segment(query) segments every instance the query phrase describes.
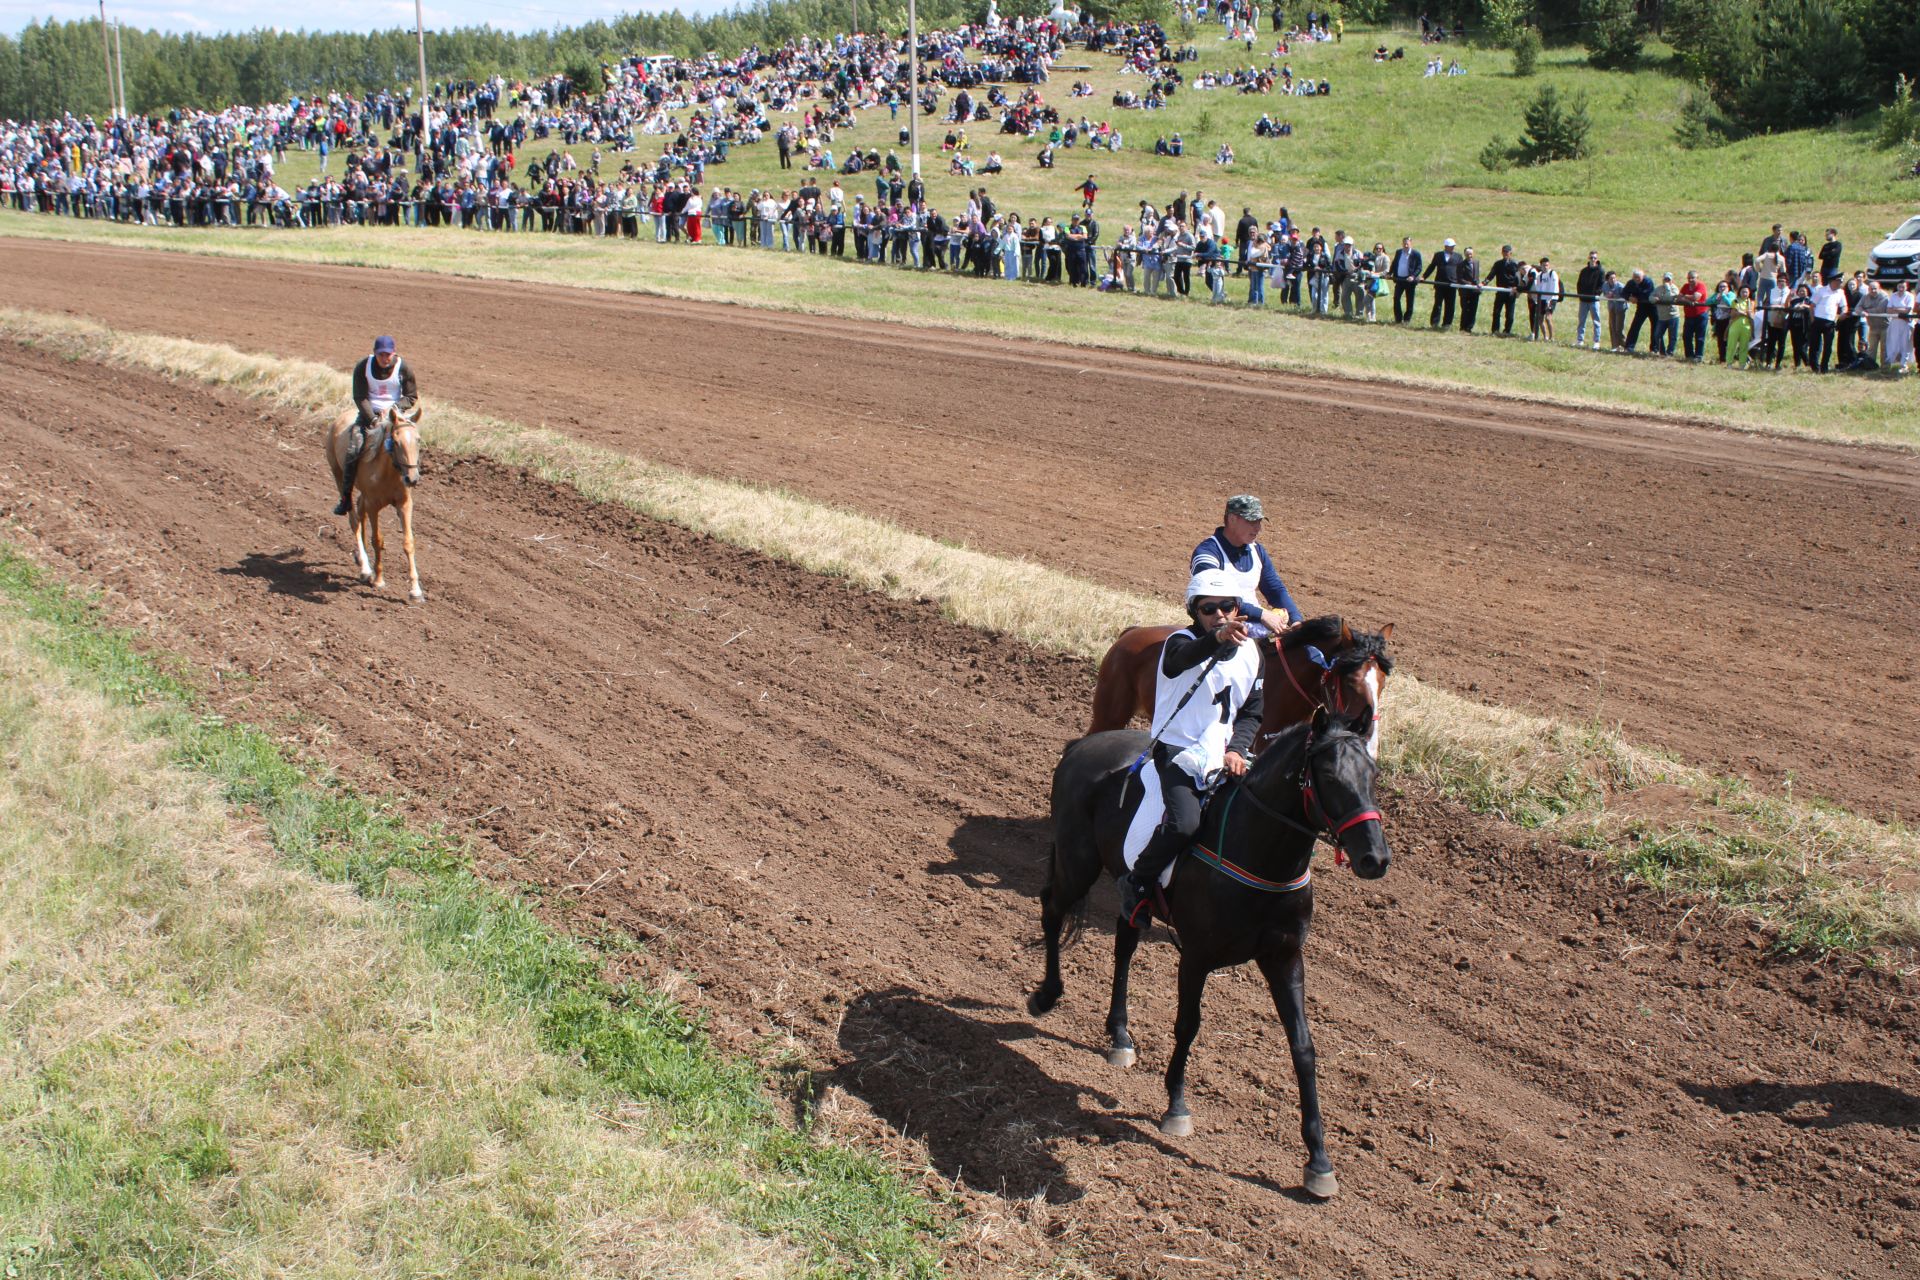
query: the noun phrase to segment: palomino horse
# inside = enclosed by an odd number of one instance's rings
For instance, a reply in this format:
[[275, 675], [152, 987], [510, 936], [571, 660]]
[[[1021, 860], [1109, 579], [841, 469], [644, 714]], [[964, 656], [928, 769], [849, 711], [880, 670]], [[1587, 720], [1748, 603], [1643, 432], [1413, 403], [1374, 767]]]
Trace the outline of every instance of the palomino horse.
[[[1304, 621], [1287, 632], [1279, 644], [1263, 638], [1263, 719], [1256, 746], [1263, 746], [1287, 726], [1307, 720], [1321, 704], [1353, 717], [1367, 714], [1372, 722], [1369, 751], [1377, 758], [1383, 687], [1394, 666], [1386, 648], [1394, 627], [1390, 622], [1377, 633], [1353, 632], [1339, 616], [1324, 616]], [[1124, 630], [1102, 659], [1098, 672], [1089, 734], [1126, 727], [1136, 715], [1151, 721], [1155, 694], [1155, 662], [1167, 638], [1178, 628], [1138, 626]], [[1330, 664], [1323, 669], [1308, 651], [1317, 648]]]
[[[1333, 1196], [1339, 1188], [1327, 1154], [1317, 1092], [1316, 1060], [1305, 1007], [1303, 950], [1312, 916], [1311, 860], [1317, 838], [1329, 836], [1362, 880], [1384, 876], [1392, 860], [1373, 795], [1377, 766], [1366, 749], [1367, 720], [1333, 716], [1322, 706], [1309, 721], [1282, 730], [1239, 783], [1216, 790], [1203, 812], [1199, 844], [1177, 863], [1169, 894], [1173, 924], [1181, 940], [1175, 1045], [1166, 1076], [1168, 1108], [1159, 1126], [1169, 1136], [1186, 1137], [1193, 1129], [1185, 1088], [1186, 1064], [1199, 1027], [1204, 986], [1212, 971], [1254, 960], [1265, 977], [1288, 1038], [1300, 1093], [1301, 1133], [1308, 1152], [1303, 1188], [1316, 1199]], [[1092, 734], [1067, 746], [1052, 781], [1053, 846], [1048, 883], [1042, 898], [1047, 967], [1041, 987], [1029, 998], [1030, 1013], [1045, 1014], [1063, 992], [1059, 961], [1062, 926], [1083, 904], [1102, 871], [1122, 876], [1122, 844], [1142, 789], [1132, 766], [1148, 743], [1146, 732], [1120, 731]], [[1140, 932], [1122, 919], [1116, 925], [1114, 972], [1108, 1021], [1110, 1064], [1130, 1067], [1137, 1056], [1127, 1019], [1127, 975]]]
[[[354, 481], [357, 497], [351, 517], [360, 582], [384, 588], [384, 541], [380, 528], [380, 514], [390, 505], [398, 510], [410, 581], [409, 598], [414, 604], [426, 600], [418, 578], [412, 519], [412, 492], [420, 478], [420, 448], [418, 430], [422, 407], [417, 401], [410, 415], [404, 416], [392, 408], [370, 427]], [[336, 420], [328, 437], [328, 460], [336, 488], [343, 473], [347, 433], [357, 414], [350, 409]], [[371, 561], [368, 552], [369, 540], [372, 545]]]

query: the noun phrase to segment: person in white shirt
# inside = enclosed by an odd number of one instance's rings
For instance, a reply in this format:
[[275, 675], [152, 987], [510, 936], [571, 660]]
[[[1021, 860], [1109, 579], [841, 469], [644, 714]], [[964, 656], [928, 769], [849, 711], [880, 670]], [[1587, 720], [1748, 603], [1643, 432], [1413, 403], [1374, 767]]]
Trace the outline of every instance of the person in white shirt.
[[1832, 352], [1839, 322], [1848, 312], [1844, 289], [1821, 281], [1812, 288], [1810, 296], [1813, 314], [1810, 335], [1809, 363], [1813, 372], [1822, 374], [1830, 372]]

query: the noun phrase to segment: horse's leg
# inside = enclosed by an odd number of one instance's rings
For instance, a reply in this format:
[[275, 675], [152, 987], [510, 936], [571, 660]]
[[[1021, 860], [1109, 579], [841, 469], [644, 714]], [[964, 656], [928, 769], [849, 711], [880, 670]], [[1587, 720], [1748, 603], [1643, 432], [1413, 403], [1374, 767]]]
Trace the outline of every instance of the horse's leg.
[[1043, 928], [1046, 951], [1046, 969], [1041, 986], [1028, 999], [1029, 1012], [1036, 1016], [1047, 1013], [1056, 1005], [1064, 990], [1059, 961], [1062, 930], [1069, 914], [1077, 908], [1100, 875], [1099, 856], [1090, 834], [1073, 830], [1075, 823], [1068, 823], [1066, 833], [1056, 833], [1047, 886], [1042, 894]]
[[370, 505], [368, 516], [373, 552], [373, 578], [372, 585], [378, 588], [384, 588], [384, 543], [381, 527], [381, 509]]
[[369, 508], [367, 497], [363, 494], [358, 497], [353, 508], [351, 519], [351, 526], [354, 535], [356, 559], [360, 583], [371, 584], [375, 577], [375, 571], [368, 555], [366, 530]]
[[1140, 930], [1122, 919], [1117, 921], [1115, 931], [1114, 967], [1109, 1012], [1106, 1024], [1110, 1039], [1110, 1047], [1105, 1056], [1111, 1065], [1123, 1068], [1131, 1067], [1137, 1059], [1136, 1045], [1130, 1034], [1128, 1014], [1128, 992], [1131, 963], [1139, 942]]
[[410, 581], [409, 600], [414, 603], [424, 602], [425, 596], [419, 581], [412, 521], [412, 507], [411, 492], [405, 493], [398, 506], [403, 536], [403, 544], [407, 560]]
[[1191, 1048], [1199, 1030], [1204, 989], [1210, 972], [1196, 956], [1194, 942], [1190, 941], [1180, 960], [1178, 983], [1178, 1010], [1175, 1026], [1176, 1042], [1166, 1075], [1168, 1107], [1160, 1123], [1160, 1132], [1173, 1137], [1186, 1137], [1192, 1133], [1193, 1124], [1186, 1098], [1186, 1069]]
[[1309, 1156], [1304, 1172], [1304, 1188], [1308, 1194], [1322, 1200], [1337, 1194], [1338, 1184], [1325, 1147], [1324, 1130], [1317, 1090], [1317, 1060], [1306, 1013], [1304, 990], [1304, 959], [1298, 944], [1259, 958], [1258, 963], [1268, 982], [1277, 1011], [1287, 1034], [1300, 1097], [1301, 1135]]

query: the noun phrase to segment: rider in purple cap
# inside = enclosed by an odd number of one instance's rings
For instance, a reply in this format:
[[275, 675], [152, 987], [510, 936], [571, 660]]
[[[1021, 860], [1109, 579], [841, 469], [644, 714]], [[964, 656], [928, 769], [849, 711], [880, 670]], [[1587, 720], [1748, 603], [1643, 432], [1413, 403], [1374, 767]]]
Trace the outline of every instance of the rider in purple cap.
[[391, 409], [409, 412], [417, 401], [417, 389], [413, 368], [397, 356], [395, 338], [383, 335], [375, 339], [372, 354], [354, 366], [352, 395], [359, 414], [346, 436], [347, 453], [343, 463], [340, 498], [333, 514], [345, 516], [351, 513], [351, 497], [356, 469], [365, 445], [367, 429]]

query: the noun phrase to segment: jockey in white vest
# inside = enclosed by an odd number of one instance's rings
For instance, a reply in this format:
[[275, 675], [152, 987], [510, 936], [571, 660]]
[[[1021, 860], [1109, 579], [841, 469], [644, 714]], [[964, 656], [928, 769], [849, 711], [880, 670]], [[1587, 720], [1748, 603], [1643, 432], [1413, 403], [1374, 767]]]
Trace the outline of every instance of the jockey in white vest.
[[1203, 793], [1218, 774], [1242, 776], [1262, 718], [1261, 655], [1242, 614], [1239, 582], [1227, 571], [1211, 569], [1192, 575], [1185, 597], [1191, 624], [1173, 633], [1163, 646], [1157, 668], [1150, 765], [1156, 772], [1165, 815], [1123, 883], [1122, 917], [1134, 923], [1163, 873], [1193, 842], [1202, 817]]
[[412, 409], [417, 399], [417, 385], [412, 367], [397, 356], [395, 340], [390, 336], [381, 336], [375, 339], [372, 354], [354, 366], [352, 394], [359, 414], [347, 435], [347, 453], [343, 464], [340, 499], [333, 514], [348, 515], [351, 510], [351, 497], [356, 469], [365, 445], [367, 429], [391, 409], [398, 408], [404, 413]]
[[[1222, 525], [1195, 548], [1188, 571], [1194, 574], [1213, 568], [1233, 575], [1234, 589], [1242, 603], [1241, 617], [1253, 624], [1256, 639], [1270, 630], [1279, 634], [1302, 617], [1265, 548], [1256, 542], [1264, 523], [1264, 512], [1259, 498], [1244, 494], [1228, 498]], [[1264, 609], [1259, 605], [1262, 597], [1269, 603]]]

